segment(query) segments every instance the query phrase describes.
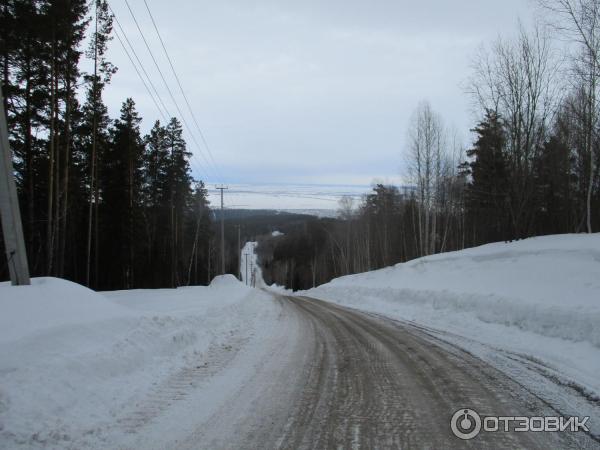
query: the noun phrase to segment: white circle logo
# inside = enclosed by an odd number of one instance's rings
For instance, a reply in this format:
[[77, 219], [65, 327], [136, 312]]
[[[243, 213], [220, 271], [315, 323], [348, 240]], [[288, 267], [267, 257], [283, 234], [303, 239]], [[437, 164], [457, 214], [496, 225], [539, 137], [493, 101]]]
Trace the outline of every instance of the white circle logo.
[[471, 409], [460, 409], [453, 414], [451, 421], [451, 428], [454, 435], [459, 438], [465, 440], [471, 439], [477, 436], [481, 429], [481, 419], [478, 413]]

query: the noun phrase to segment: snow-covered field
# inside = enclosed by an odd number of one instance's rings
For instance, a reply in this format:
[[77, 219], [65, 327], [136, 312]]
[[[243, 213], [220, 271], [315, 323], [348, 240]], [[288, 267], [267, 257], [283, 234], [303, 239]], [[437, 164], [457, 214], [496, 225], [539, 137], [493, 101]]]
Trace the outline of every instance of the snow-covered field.
[[[198, 420], [212, 413], [236, 387], [236, 383], [253, 373], [252, 364], [229, 364], [235, 355], [263, 351], [264, 343], [254, 341], [268, 335], [270, 340], [278, 336], [275, 326], [277, 310], [261, 291], [249, 289], [230, 276], [216, 278], [210, 287], [197, 287], [157, 290], [141, 290], [97, 293], [76, 284], [53, 278], [37, 278], [29, 287], [12, 287], [7, 283], [0, 283], [0, 448], [137, 448], [141, 436], [130, 432], [142, 428], [175, 401], [193, 410], [193, 415], [181, 410], [168, 429], [174, 430], [182, 426], [188, 416]], [[203, 401], [184, 402], [187, 390], [181, 386], [201, 384], [194, 390]], [[232, 365], [229, 375], [217, 373], [221, 367]], [[160, 443], [160, 435], [154, 436], [149, 432], [147, 438]]]
[[[511, 243], [496, 243], [462, 251], [429, 256], [380, 270], [340, 278], [302, 294], [393, 318], [427, 328], [431, 333], [465, 348], [513, 376], [551, 403], [581, 415], [587, 412], [597, 420], [600, 415], [600, 234], [587, 235], [564, 235], [533, 238]], [[595, 434], [600, 433], [600, 424], [594, 423]]]
[[[370, 185], [333, 185], [311, 184], [232, 184], [226, 194], [226, 202], [228, 207], [242, 209], [270, 209], [330, 217], [334, 217], [337, 213], [339, 199], [343, 196], [350, 196], [358, 202], [362, 196], [372, 190]], [[208, 184], [209, 200], [213, 206], [220, 205], [220, 192]]]

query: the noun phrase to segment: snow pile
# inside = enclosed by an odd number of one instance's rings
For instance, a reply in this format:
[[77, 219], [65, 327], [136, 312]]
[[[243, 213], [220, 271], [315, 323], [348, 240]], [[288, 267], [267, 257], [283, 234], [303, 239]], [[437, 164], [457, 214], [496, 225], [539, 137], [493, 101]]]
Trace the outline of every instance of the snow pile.
[[235, 290], [244, 289], [245, 287], [234, 275], [230, 274], [226, 274], [224, 275], [220, 275], [215, 277], [211, 282], [210, 287], [218, 289], [231, 289]]
[[[271, 304], [265, 301], [265, 294], [249, 289], [229, 275], [214, 280], [210, 287], [191, 287], [175, 289], [140, 290], [99, 293], [63, 280], [48, 278], [35, 279], [30, 287], [15, 287], [0, 282], [0, 448], [115, 448], [122, 445], [130, 426], [135, 428], [145, 420], [138, 412], [141, 402], [168, 380], [204, 364], [210, 370], [212, 362], [234, 353], [236, 345], [242, 346], [259, 330], [269, 328], [268, 322], [272, 317]], [[199, 407], [202, 412], [212, 406], [205, 403]], [[163, 396], [157, 391], [156, 396], [160, 402]]]
[[279, 237], [284, 235], [285, 234], [280, 231], [276, 230], [271, 233], [272, 238], [273, 237]]
[[600, 234], [587, 235], [564, 235], [533, 238], [511, 243], [496, 243], [462, 251], [430, 256], [376, 271], [340, 278], [305, 293], [310, 296], [420, 324], [530, 356], [550, 363], [590, 390], [600, 393], [600, 312]]
[[9, 283], [0, 283], [0, 343], [42, 333], [46, 330], [56, 327], [77, 324], [81, 325], [92, 322], [126, 316], [127, 311], [118, 305], [107, 303], [104, 298], [93, 291], [82, 286], [65, 280], [50, 278], [37, 278], [32, 281], [32, 285], [15, 288], [10, 287]]

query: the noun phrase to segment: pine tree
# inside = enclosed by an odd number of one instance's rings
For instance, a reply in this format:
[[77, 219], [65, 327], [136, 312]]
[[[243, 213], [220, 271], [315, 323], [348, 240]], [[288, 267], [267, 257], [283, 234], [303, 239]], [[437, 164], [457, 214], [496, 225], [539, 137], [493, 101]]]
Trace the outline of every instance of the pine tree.
[[65, 248], [67, 240], [68, 228], [70, 165], [71, 167], [73, 115], [78, 108], [76, 93], [77, 83], [80, 76], [79, 61], [82, 53], [79, 47], [90, 19], [86, 17], [88, 4], [85, 0], [58, 0], [43, 3], [41, 10], [47, 20], [47, 26], [43, 28], [47, 45], [46, 59], [50, 74], [50, 101], [48, 115], [50, 126], [48, 153], [49, 160], [48, 179], [47, 250], [47, 272], [51, 274], [64, 275]]
[[184, 268], [183, 251], [185, 241], [184, 230], [187, 211], [190, 206], [192, 181], [188, 159], [191, 155], [186, 148], [181, 124], [176, 118], [172, 118], [166, 128], [166, 138], [170, 161], [168, 173], [169, 183], [169, 195], [170, 209], [169, 226], [171, 266], [171, 286], [177, 286], [183, 283], [181, 275]]
[[43, 156], [44, 140], [36, 137], [43, 124], [43, 118], [40, 112], [44, 106], [45, 97], [43, 88], [46, 78], [43, 62], [44, 49], [39, 30], [45, 21], [40, 11], [40, 2], [17, 2], [4, 2], [0, 10], [2, 15], [2, 65], [5, 105], [8, 115], [11, 145], [16, 159], [16, 168], [20, 176], [18, 180], [22, 203], [28, 206], [24, 211], [25, 231], [30, 260], [36, 267], [37, 259], [32, 250], [37, 247], [39, 240], [35, 239], [39, 208], [36, 183], [39, 178], [40, 163]]
[[185, 235], [189, 237], [193, 237], [193, 241], [187, 267], [187, 285], [194, 284], [194, 285], [203, 284], [205, 279], [204, 275], [208, 268], [210, 255], [208, 251], [213, 234], [212, 229], [212, 225], [208, 197], [208, 192], [203, 182], [196, 182], [193, 195], [191, 207], [188, 214], [187, 226]]
[[571, 180], [572, 176], [571, 171], [570, 150], [567, 145], [556, 136], [552, 136], [544, 145], [535, 163], [536, 207], [536, 232], [540, 234], [554, 234], [569, 230], [574, 230], [576, 221], [572, 206], [575, 204]]
[[138, 249], [137, 232], [140, 228], [141, 216], [141, 203], [142, 171], [144, 148], [139, 128], [141, 120], [135, 108], [133, 99], [127, 99], [122, 105], [120, 117], [115, 123], [111, 135], [111, 142], [106, 151], [102, 163], [104, 168], [100, 182], [103, 187], [102, 209], [101, 213], [106, 232], [102, 238], [104, 254], [100, 261], [105, 273], [104, 286], [111, 288], [130, 288], [136, 285], [135, 270], [136, 255]]
[[[105, 86], [110, 80], [116, 69], [105, 57], [108, 43], [111, 38], [112, 25], [113, 19], [106, 0], [96, 0], [94, 12], [94, 29], [87, 53], [87, 57], [93, 60], [94, 64], [93, 74], [85, 76], [85, 80], [88, 84], [87, 101], [85, 112], [91, 138], [88, 147], [84, 149], [87, 166], [86, 170], [87, 176], [88, 196], [86, 259], [86, 284], [91, 286], [91, 269], [93, 265], [95, 269], [94, 278], [96, 285], [98, 281], [99, 225], [99, 200], [100, 196], [99, 173], [101, 169], [99, 165], [106, 143], [106, 132], [108, 125], [108, 115], [102, 100], [102, 93]], [[95, 249], [92, 248], [92, 240], [95, 244]], [[92, 254], [94, 254], [94, 265], [92, 261]]]
[[507, 238], [506, 232], [507, 228], [508, 212], [507, 206], [508, 198], [508, 178], [505, 151], [506, 137], [500, 116], [492, 111], [487, 111], [484, 119], [473, 131], [478, 136], [472, 149], [467, 151], [467, 156], [473, 160], [463, 166], [472, 179], [467, 186], [467, 208], [471, 219], [476, 225], [481, 242], [491, 242]]
[[[179, 121], [173, 119], [165, 126], [157, 123], [144, 143], [140, 136], [140, 119], [130, 98], [124, 103], [119, 120], [111, 122], [101, 94], [117, 69], [105, 58], [112, 32], [112, 17], [106, 0], [8, 0], [0, 4], [0, 69], [19, 193], [23, 211], [27, 249], [32, 275], [57, 275], [101, 289], [137, 287], [163, 287], [198, 281], [204, 259], [202, 254], [210, 226], [205, 189], [199, 187], [193, 195], [188, 153]], [[81, 74], [82, 45], [86, 29], [89, 33], [89, 45], [85, 54], [95, 65], [91, 74]], [[78, 102], [83, 91], [83, 106]]]
[[165, 127], [161, 126], [160, 122], [156, 121], [149, 134], [145, 137], [144, 178], [143, 190], [144, 204], [146, 268], [145, 273], [151, 275], [149, 287], [154, 287], [170, 285], [170, 274], [161, 265], [170, 260], [170, 246], [164, 236], [169, 236], [170, 192], [169, 183], [170, 159]]

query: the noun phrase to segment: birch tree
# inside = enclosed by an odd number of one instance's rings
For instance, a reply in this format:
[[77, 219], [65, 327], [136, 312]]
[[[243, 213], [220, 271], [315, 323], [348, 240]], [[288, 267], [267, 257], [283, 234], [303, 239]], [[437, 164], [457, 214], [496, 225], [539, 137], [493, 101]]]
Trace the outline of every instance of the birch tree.
[[574, 59], [574, 65], [575, 73], [585, 88], [587, 101], [583, 120], [586, 131], [586, 146], [589, 160], [587, 193], [586, 198], [586, 222], [588, 234], [592, 232], [592, 213], [591, 208], [592, 196], [596, 174], [594, 147], [595, 131], [598, 126], [598, 107], [597, 100], [598, 78], [600, 74], [600, 0], [538, 0], [541, 7], [552, 14], [551, 22], [554, 28], [560, 32], [576, 45], [576, 55]]
[[473, 65], [474, 69], [468, 90], [478, 107], [483, 111], [491, 111], [503, 118], [507, 133], [506, 151], [511, 179], [509, 211], [514, 237], [518, 238], [527, 236], [532, 219], [532, 204], [535, 188], [532, 175], [534, 161], [545, 140], [549, 123], [556, 108], [559, 95], [557, 82], [559, 66], [554, 56], [547, 33], [538, 26], [530, 34], [521, 26], [515, 40], [498, 39], [490, 48], [482, 48]]
[[418, 222], [418, 238], [420, 254], [424, 255], [435, 253], [437, 246], [437, 227], [436, 212], [440, 198], [439, 194], [442, 181], [443, 167], [443, 157], [445, 141], [444, 128], [441, 119], [432, 109], [428, 102], [422, 102], [414, 112], [409, 132], [407, 159], [408, 174], [410, 182], [414, 184], [419, 205]]

